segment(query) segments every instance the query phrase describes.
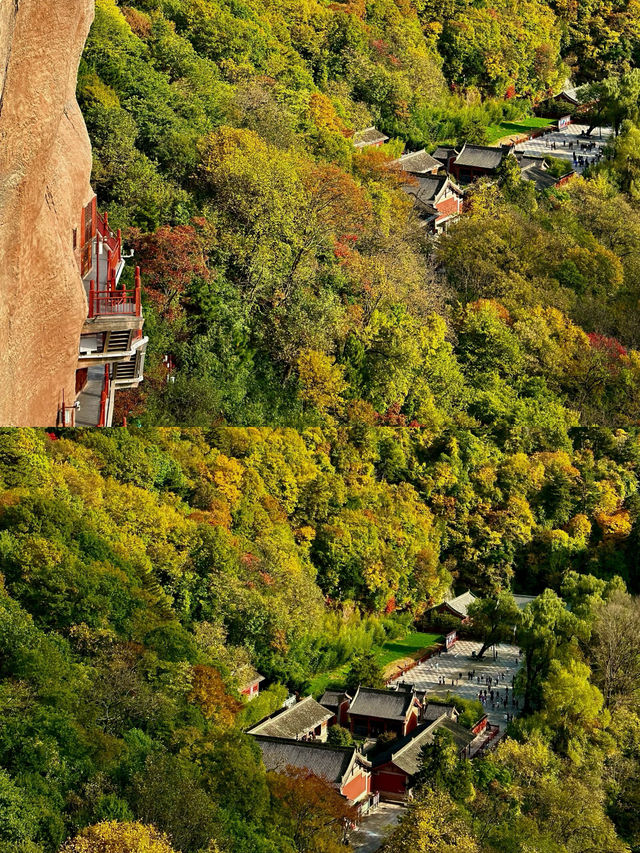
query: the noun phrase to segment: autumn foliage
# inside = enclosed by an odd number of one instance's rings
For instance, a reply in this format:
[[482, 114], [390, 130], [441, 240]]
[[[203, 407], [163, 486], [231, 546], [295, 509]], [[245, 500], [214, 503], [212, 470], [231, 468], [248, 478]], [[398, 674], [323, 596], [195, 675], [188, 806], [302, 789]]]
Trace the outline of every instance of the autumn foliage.
[[153, 826], [145, 826], [137, 822], [125, 823], [110, 821], [91, 826], [82, 831], [77, 837], [63, 845], [61, 853], [175, 853], [166, 835], [158, 831]]

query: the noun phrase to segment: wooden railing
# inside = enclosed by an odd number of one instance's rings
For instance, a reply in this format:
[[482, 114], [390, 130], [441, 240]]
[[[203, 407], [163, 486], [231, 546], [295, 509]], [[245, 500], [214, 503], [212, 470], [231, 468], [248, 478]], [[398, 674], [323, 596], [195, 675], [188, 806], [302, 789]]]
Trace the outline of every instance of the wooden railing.
[[491, 749], [495, 746], [496, 739], [500, 737], [501, 731], [499, 726], [488, 724], [485, 729], [487, 736], [473, 757], [483, 757]]
[[484, 714], [471, 728], [472, 733], [478, 735], [483, 731], [488, 728], [489, 724], [488, 719], [488, 715]]
[[89, 318], [108, 315], [124, 315], [141, 316], [141, 277], [140, 268], [136, 267], [134, 288], [130, 289], [121, 288], [116, 285], [115, 271], [112, 272], [104, 289], [98, 289], [95, 280], [91, 279], [89, 291], [89, 309], [88, 314]]
[[114, 275], [122, 258], [122, 237], [120, 228], [115, 235], [110, 229], [108, 223], [108, 215], [106, 212], [102, 215], [98, 212], [96, 217], [97, 227], [97, 237], [106, 245], [108, 261], [107, 274], [107, 279], [111, 280], [112, 272]]

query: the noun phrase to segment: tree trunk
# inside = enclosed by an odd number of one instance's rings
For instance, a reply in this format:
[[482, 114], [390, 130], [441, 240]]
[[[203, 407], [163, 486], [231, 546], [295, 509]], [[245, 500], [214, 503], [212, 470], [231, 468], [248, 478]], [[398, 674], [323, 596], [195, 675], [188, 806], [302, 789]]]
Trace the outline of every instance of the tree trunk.
[[476, 656], [477, 659], [482, 659], [486, 650], [493, 644], [490, 642], [485, 642]]

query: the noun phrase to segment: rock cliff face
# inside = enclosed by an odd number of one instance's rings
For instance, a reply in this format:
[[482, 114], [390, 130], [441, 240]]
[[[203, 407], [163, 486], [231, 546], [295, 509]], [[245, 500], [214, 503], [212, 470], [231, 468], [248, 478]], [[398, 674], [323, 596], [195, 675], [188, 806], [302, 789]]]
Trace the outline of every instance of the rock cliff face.
[[77, 70], [93, 13], [93, 0], [0, 0], [0, 425], [54, 425], [63, 390], [67, 404], [74, 402], [79, 335], [86, 313], [86, 301], [73, 244], [73, 230], [80, 227], [80, 210], [90, 199], [91, 148], [75, 95]]

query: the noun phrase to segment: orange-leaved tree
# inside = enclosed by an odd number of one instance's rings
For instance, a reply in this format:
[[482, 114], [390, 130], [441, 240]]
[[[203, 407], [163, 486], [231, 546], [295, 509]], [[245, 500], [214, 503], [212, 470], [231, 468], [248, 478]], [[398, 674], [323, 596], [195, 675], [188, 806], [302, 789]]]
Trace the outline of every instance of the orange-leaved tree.
[[286, 834], [292, 839], [294, 848], [299, 853], [338, 853], [344, 849], [343, 842], [346, 829], [356, 818], [356, 809], [348, 804], [335, 788], [326, 781], [307, 770], [289, 766], [283, 773], [268, 773], [268, 781], [272, 796], [277, 807], [277, 820]]
[[193, 677], [192, 688], [189, 698], [199, 706], [204, 716], [225, 727], [231, 726], [235, 715], [242, 707], [241, 703], [228, 694], [218, 670], [205, 665], [196, 665], [193, 669]]

